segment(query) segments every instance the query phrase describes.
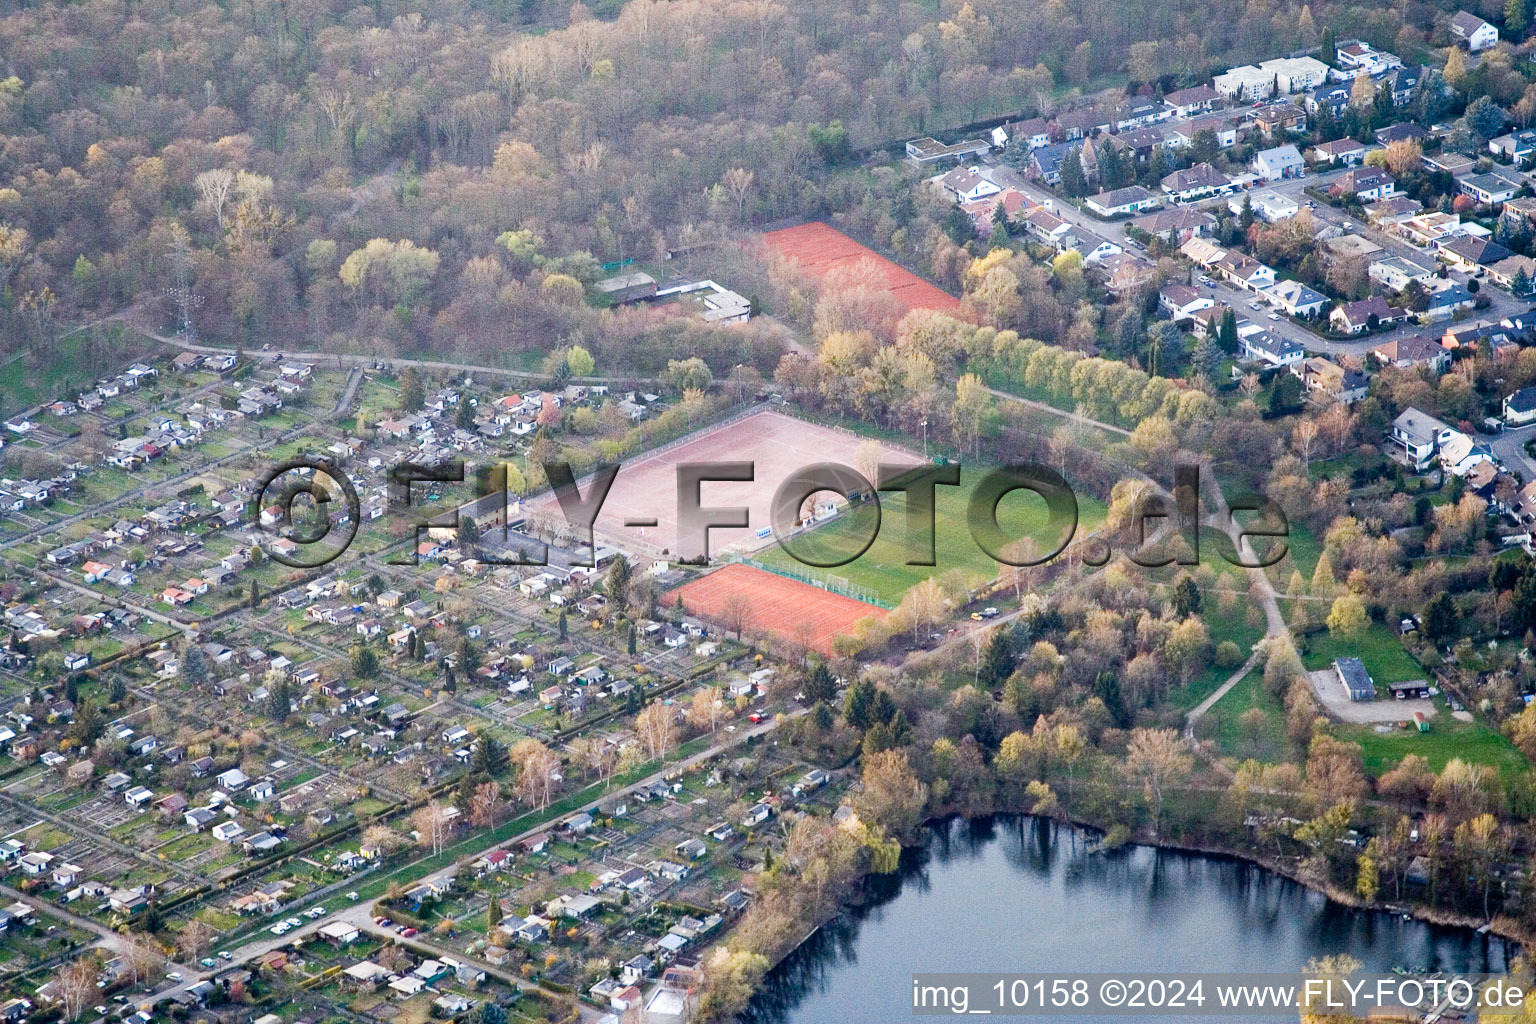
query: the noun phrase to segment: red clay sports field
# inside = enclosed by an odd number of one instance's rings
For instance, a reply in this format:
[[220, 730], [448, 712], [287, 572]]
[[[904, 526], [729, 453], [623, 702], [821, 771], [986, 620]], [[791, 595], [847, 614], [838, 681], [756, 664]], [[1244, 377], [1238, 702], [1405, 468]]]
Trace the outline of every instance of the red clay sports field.
[[[673, 558], [701, 555], [696, 544], [680, 541], [678, 534], [677, 466], [690, 463], [748, 461], [755, 463], [755, 479], [750, 482], [709, 481], [700, 485], [701, 504], [706, 507], [748, 507], [750, 528], [711, 530], [708, 549], [717, 558], [729, 545], [748, 552], [774, 544], [773, 536], [759, 537], [757, 532], [769, 526], [772, 497], [782, 482], [798, 470], [823, 461], [856, 467], [856, 453], [866, 438], [765, 409], [717, 427], [703, 429], [673, 445], [623, 463], [594, 524], [594, 532], [623, 550], [647, 550]], [[883, 445], [883, 461], [908, 465], [921, 461], [918, 454]], [[529, 503], [534, 510], [560, 515], [554, 496], [548, 492]], [[629, 527], [627, 521], [654, 518], [655, 526]], [[588, 479], [579, 484], [587, 494]]]
[[869, 604], [743, 564], [732, 564], [695, 580], [666, 595], [665, 602], [672, 605], [680, 596], [687, 612], [718, 621], [733, 594], [746, 596], [744, 630], [748, 633], [769, 633], [780, 639], [795, 639], [826, 655], [832, 655], [832, 637], [850, 630], [857, 621], [868, 616], [883, 618], [887, 611]]
[[903, 312], [918, 308], [954, 313], [962, 304], [955, 297], [822, 222], [813, 222], [793, 227], [767, 232], [763, 237], [769, 247], [819, 279], [823, 279], [836, 268], [864, 260], [873, 266], [890, 295], [905, 307]]

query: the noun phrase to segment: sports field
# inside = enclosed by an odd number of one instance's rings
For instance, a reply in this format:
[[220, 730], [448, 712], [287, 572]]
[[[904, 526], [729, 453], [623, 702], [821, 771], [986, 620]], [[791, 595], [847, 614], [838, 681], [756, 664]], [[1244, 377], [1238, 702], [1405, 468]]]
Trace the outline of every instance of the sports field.
[[770, 248], [820, 280], [835, 270], [863, 261], [886, 290], [902, 306], [901, 313], [917, 308], [952, 312], [960, 308], [960, 300], [822, 222], [813, 222], [766, 233], [763, 238]]
[[727, 601], [735, 594], [745, 597], [743, 629], [748, 633], [769, 633], [780, 639], [795, 639], [822, 653], [832, 655], [832, 637], [850, 630], [854, 623], [868, 616], [883, 618], [887, 613], [880, 608], [769, 572], [735, 563], [695, 580], [665, 595], [665, 603], [674, 605], [680, 597], [687, 612], [716, 620], [727, 610]]
[[[968, 504], [973, 490], [987, 472], [987, 467], [962, 466], [960, 485], [935, 488], [934, 566], [907, 565], [906, 492], [890, 492], [881, 495], [881, 525], [876, 541], [856, 561], [834, 568], [812, 570], [776, 543], [753, 556], [766, 567], [823, 577], [833, 573], [887, 603], [898, 604], [903, 593], [922, 580], [959, 570], [971, 588], [996, 578], [998, 564], [974, 542], [967, 524]], [[797, 553], [810, 553], [812, 561], [827, 561], [855, 550], [867, 532], [869, 519], [862, 510], [844, 514], [791, 541]], [[1061, 538], [1046, 536], [1047, 512], [1044, 501], [1029, 491], [1016, 491], [1003, 498], [998, 507], [998, 524], [1009, 537], [1034, 537], [1042, 554], [1057, 547]], [[1107, 510], [1101, 501], [1077, 494], [1079, 521], [1075, 536], [1080, 539], [1101, 525]]]
[[[801, 420], [776, 411], [764, 410], [723, 426], [707, 428], [657, 452], [623, 463], [593, 527], [598, 536], [625, 550], [643, 549], [671, 557], [691, 558], [703, 553], [692, 531], [678, 530], [678, 469], [684, 465], [717, 462], [751, 462], [755, 468], [752, 481], [706, 481], [700, 485], [700, 504], [706, 508], [747, 508], [750, 527], [712, 529], [709, 534], [709, 550], [716, 558], [728, 547], [749, 552], [773, 543], [772, 535], [760, 537], [757, 533], [769, 527], [772, 498], [781, 484], [795, 472], [818, 463], [829, 462], [855, 468], [859, 449], [868, 439], [852, 433]], [[917, 454], [884, 444], [881, 461], [909, 465], [922, 461]], [[528, 504], [535, 513], [561, 516], [555, 497], [547, 492]], [[654, 520], [654, 526], [627, 526], [636, 520]], [[588, 494], [590, 480], [579, 481], [582, 494]]]

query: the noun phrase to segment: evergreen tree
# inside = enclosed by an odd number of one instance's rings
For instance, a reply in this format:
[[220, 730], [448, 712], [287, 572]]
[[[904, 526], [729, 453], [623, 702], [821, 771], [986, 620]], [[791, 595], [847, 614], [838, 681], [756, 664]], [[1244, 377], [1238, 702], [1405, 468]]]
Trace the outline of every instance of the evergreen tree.
[[183, 646], [181, 657], [182, 676], [194, 687], [200, 687], [207, 681], [208, 671], [206, 659], [200, 646], [194, 641], [189, 639]]
[[488, 904], [487, 911], [487, 935], [494, 935], [502, 918], [501, 898], [499, 894], [493, 894]]
[[474, 747], [472, 769], [474, 773], [492, 776], [499, 774], [506, 767], [507, 751], [497, 739], [488, 733], [484, 733], [478, 738]]
[[1104, 704], [1116, 726], [1120, 728], [1127, 728], [1131, 723], [1131, 719], [1125, 707], [1117, 677], [1114, 672], [1104, 671], [1098, 674], [1095, 680], [1094, 692]]
[[249, 603], [250, 608], [255, 609], [259, 607], [260, 603], [260, 584], [254, 579], [250, 582]]
[[983, 690], [989, 691], [1000, 690], [1014, 670], [1014, 652], [1006, 630], [1000, 629], [994, 631], [984, 651], [978, 677], [978, 684]]
[[1268, 412], [1272, 415], [1284, 415], [1300, 408], [1302, 398], [1300, 381], [1292, 373], [1281, 372], [1275, 375], [1268, 392]]
[[1438, 643], [1452, 637], [1456, 631], [1459, 617], [1459, 613], [1454, 601], [1446, 591], [1440, 591], [1426, 604], [1423, 615], [1423, 628], [1426, 636]]
[[1214, 384], [1218, 375], [1224, 354], [1215, 339], [1207, 335], [1198, 340], [1192, 353], [1192, 360], [1194, 372], [1206, 381]]
[[1228, 355], [1235, 355], [1238, 350], [1239, 341], [1235, 311], [1230, 306], [1225, 308], [1219, 327], [1218, 338], [1221, 350]]
[[291, 700], [290, 687], [286, 677], [278, 680], [269, 690], [268, 703], [268, 715], [276, 721], [281, 722], [287, 718], [291, 711]]
[[610, 564], [605, 579], [605, 589], [609, 598], [615, 601], [622, 602], [632, 577], [632, 567], [628, 560], [623, 554], [616, 556]]
[[424, 384], [418, 371], [413, 367], [408, 367], [399, 375], [399, 399], [401, 408], [409, 413], [420, 409], [423, 405], [425, 400]]
[[1087, 194], [1087, 184], [1082, 166], [1078, 148], [1073, 147], [1063, 156], [1060, 167], [1060, 186], [1065, 194], [1072, 197], [1080, 197]]
[[1529, 297], [1532, 291], [1530, 278], [1522, 266], [1511, 279], [1511, 291], [1514, 295], [1522, 297]]
[[480, 538], [480, 531], [474, 518], [470, 516], [461, 516], [457, 528], [457, 541], [461, 547], [471, 547], [477, 543]]
[[475, 426], [475, 407], [465, 397], [461, 399], [455, 411], [454, 423], [457, 428], [466, 431], [472, 431]]
[[635, 625], [631, 624], [628, 630], [627, 650], [629, 655], [634, 656], [637, 652], [637, 629]]
[[872, 682], [862, 679], [854, 681], [846, 691], [844, 702], [844, 717], [851, 727], [863, 730], [874, 724], [874, 710], [876, 689]]
[[1175, 612], [1180, 619], [1199, 614], [1203, 605], [1203, 596], [1194, 578], [1187, 573], [1180, 573], [1173, 585], [1173, 600]]
[[830, 703], [836, 697], [836, 686], [834, 678], [824, 662], [817, 659], [812, 665], [801, 688], [809, 704]]
[[1505, 15], [1503, 29], [1505, 36], [1514, 36], [1524, 32], [1529, 23], [1528, 9], [1525, 0], [1506, 0], [1504, 11]]
[[562, 606], [558, 619], [558, 630], [560, 639], [565, 640], [568, 636], [568, 632], [567, 613]]
[[126, 684], [121, 675], [113, 674], [109, 684], [107, 697], [109, 705], [120, 706], [127, 700], [127, 689]]
[[1321, 52], [1320, 59], [1331, 67], [1337, 67], [1338, 57], [1335, 31], [1330, 27], [1323, 27], [1320, 40]]

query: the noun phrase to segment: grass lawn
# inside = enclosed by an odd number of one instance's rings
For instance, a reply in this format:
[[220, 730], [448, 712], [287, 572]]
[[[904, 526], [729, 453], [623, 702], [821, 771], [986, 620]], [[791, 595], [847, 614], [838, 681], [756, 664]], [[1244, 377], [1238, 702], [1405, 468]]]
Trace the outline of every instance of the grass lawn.
[[[895, 605], [909, 588], [925, 579], [959, 571], [970, 588], [995, 579], [998, 564], [972, 540], [966, 516], [971, 493], [985, 474], [985, 467], [964, 467], [959, 485], [936, 487], [935, 566], [907, 565], [906, 492], [887, 492], [881, 496], [879, 534], [866, 552], [846, 565], [825, 569], [807, 566], [777, 544], [756, 556], [766, 566], [822, 577], [833, 574], [872, 592], [877, 598]], [[868, 506], [848, 511], [794, 541], [795, 550], [818, 561], [828, 561], [856, 550], [870, 527], [873, 515]], [[1033, 536], [1045, 552], [1057, 547], [1061, 538], [1046, 536], [1047, 515], [1044, 501], [1029, 491], [1017, 491], [1006, 495], [998, 505], [998, 523], [1009, 537]], [[1103, 521], [1106, 510], [1102, 501], [1078, 494], [1078, 538], [1096, 529]]]
[[1439, 772], [1452, 757], [1493, 767], [1508, 785], [1528, 767], [1525, 758], [1505, 737], [1481, 722], [1461, 722], [1452, 718], [1442, 704], [1438, 714], [1431, 720], [1429, 733], [1420, 733], [1413, 729], [1395, 729], [1385, 735], [1368, 726], [1333, 726], [1333, 733], [1340, 738], [1361, 745], [1365, 769], [1374, 777], [1394, 767], [1406, 754], [1417, 754], [1428, 759], [1431, 770]]
[[[1207, 720], [1210, 724], [1201, 726], [1203, 734], [1213, 737], [1222, 756], [1240, 759], [1257, 758], [1276, 761], [1287, 748], [1284, 709], [1281, 702], [1269, 694], [1262, 685], [1262, 672], [1254, 671], [1249, 673], [1208, 712]], [[1265, 712], [1263, 726], [1252, 733], [1239, 721], [1244, 713], [1255, 708]]]
[[1400, 641], [1386, 626], [1373, 622], [1367, 630], [1359, 636], [1351, 638], [1336, 637], [1325, 631], [1311, 634], [1305, 638], [1306, 650], [1302, 656], [1308, 670], [1327, 668], [1336, 658], [1358, 656], [1378, 687], [1378, 696], [1387, 697], [1386, 684], [1427, 678], [1426, 672], [1402, 647]]
[[1274, 568], [1274, 577], [1282, 588], [1287, 583], [1293, 570], [1299, 570], [1305, 580], [1310, 580], [1322, 551], [1321, 541], [1305, 523], [1291, 522], [1289, 526], [1289, 552], [1286, 558], [1281, 560]]

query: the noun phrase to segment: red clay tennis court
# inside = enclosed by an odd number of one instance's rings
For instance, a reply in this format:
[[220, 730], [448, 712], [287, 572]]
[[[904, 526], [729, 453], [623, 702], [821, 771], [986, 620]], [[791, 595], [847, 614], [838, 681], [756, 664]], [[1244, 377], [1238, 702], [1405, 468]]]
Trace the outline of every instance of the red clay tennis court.
[[871, 261], [888, 292], [909, 311], [913, 309], [927, 309], [950, 312], [960, 309], [960, 300], [822, 222], [814, 222], [766, 233], [763, 238], [771, 249], [790, 260], [820, 280], [837, 268], [862, 260]]
[[825, 654], [832, 655], [832, 638], [837, 634], [849, 631], [855, 622], [867, 616], [882, 618], [887, 614], [884, 609], [773, 573], [738, 563], [729, 565], [689, 583], [665, 595], [664, 602], [673, 605], [680, 596], [687, 611], [707, 619], [718, 618], [725, 609], [727, 600], [734, 593], [747, 597], [745, 631], [771, 634], [778, 639], [796, 639]]

